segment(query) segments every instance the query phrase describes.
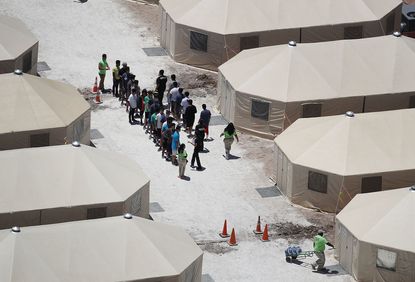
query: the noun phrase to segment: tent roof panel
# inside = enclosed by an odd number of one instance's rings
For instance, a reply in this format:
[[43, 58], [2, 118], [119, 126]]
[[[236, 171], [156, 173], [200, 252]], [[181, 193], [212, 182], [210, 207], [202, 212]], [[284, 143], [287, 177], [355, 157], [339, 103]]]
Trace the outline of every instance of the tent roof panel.
[[0, 177], [2, 181], [2, 188], [0, 192], [0, 213], [34, 210], [105, 203], [123, 202], [149, 182], [148, 178], [136, 162], [117, 153], [109, 151], [105, 152], [88, 146], [74, 147], [70, 145], [0, 151]]
[[[412, 72], [412, 66], [415, 62], [415, 40], [404, 36], [398, 37], [387, 36], [353, 40], [343, 40], [330, 42], [298, 44], [294, 47], [283, 45], [253, 49], [243, 51], [218, 68], [236, 91], [262, 97], [266, 99], [288, 102], [303, 101], [395, 93], [415, 92], [415, 87], [410, 76]], [[249, 72], [244, 72], [245, 68]]]
[[[20, 75], [12, 74], [0, 74], [0, 134], [7, 133], [64, 127], [68, 126], [83, 114], [89, 110], [90, 106], [73, 86], [60, 82], [34, 76], [27, 74]], [[26, 118], [29, 114], [30, 119]]]
[[[136, 217], [129, 220], [119, 217], [100, 219], [21, 228], [21, 233], [15, 234], [7, 230], [0, 231], [0, 237], [11, 238], [16, 241], [15, 245], [5, 239], [0, 240], [0, 248], [5, 250], [6, 257], [0, 256], [0, 273], [10, 273], [12, 274], [1, 281], [49, 281], [57, 277], [61, 280], [70, 281], [139, 281], [143, 279], [177, 277], [202, 255], [202, 251], [195, 243], [182, 229]], [[10, 268], [10, 257], [15, 257]]]
[[3, 15], [0, 15], [0, 61], [7, 60], [11, 60], [15, 59], [21, 55], [31, 47], [39, 41], [35, 37], [29, 30], [22, 21], [18, 20], [18, 19]]
[[337, 221], [343, 225], [358, 239], [369, 243], [411, 252], [415, 253], [415, 245], [412, 239], [408, 234], [413, 234], [415, 231], [414, 219], [415, 215], [415, 192], [412, 192], [407, 188], [356, 195], [353, 199], [336, 217]]
[[415, 118], [415, 109], [405, 109], [401, 110], [358, 114], [351, 118], [344, 115], [298, 119], [275, 139], [276, 144], [293, 163], [318, 170], [344, 176], [359, 175], [394, 171], [415, 170], [415, 148], [411, 142], [415, 137], [415, 133], [412, 129]]
[[174, 22], [212, 32], [220, 34], [234, 34], [284, 29], [291, 29], [303, 27], [334, 25], [338, 24], [366, 22], [379, 20], [401, 4], [401, 0], [351, 0], [347, 1], [325, 0], [317, 0], [313, 1], [303, 0], [264, 0], [257, 2], [250, 0], [160, 0], [162, 6], [172, 18]]

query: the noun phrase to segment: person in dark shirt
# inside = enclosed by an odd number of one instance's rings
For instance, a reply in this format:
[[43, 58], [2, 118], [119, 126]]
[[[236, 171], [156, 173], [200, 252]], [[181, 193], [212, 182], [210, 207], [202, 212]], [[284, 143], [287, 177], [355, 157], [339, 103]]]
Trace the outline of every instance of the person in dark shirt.
[[196, 108], [193, 104], [193, 102], [190, 98], [188, 101], [188, 106], [184, 114], [184, 118], [186, 121], [186, 126], [188, 134], [191, 135], [195, 119], [195, 114], [197, 113], [197, 109]]
[[205, 137], [204, 130], [203, 121], [201, 120], [200, 119], [195, 129], [195, 134], [194, 143], [190, 143], [194, 145], [194, 150], [192, 156], [191, 162], [191, 166], [192, 168], [196, 167], [194, 166], [195, 160], [197, 164], [197, 170], [203, 170], [203, 168], [200, 161], [199, 154], [203, 150], [204, 144], [203, 145], [204, 137]]
[[200, 114], [200, 118], [203, 122], [204, 127], [206, 136], [206, 139], [208, 139], [209, 135], [209, 125], [211, 117], [211, 112], [206, 108], [206, 104], [202, 104], [202, 110]]
[[161, 70], [160, 69], [158, 78], [156, 80], [156, 89], [157, 91], [160, 104], [163, 105], [163, 100], [165, 89], [166, 91], [167, 78], [164, 74], [164, 70]]

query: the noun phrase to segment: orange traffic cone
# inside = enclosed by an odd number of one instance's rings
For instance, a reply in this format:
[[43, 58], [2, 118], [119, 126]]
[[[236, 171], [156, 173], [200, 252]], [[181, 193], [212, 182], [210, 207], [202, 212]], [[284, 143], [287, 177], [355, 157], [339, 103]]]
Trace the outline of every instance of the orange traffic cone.
[[268, 225], [266, 224], [264, 229], [263, 236], [262, 235], [261, 241], [266, 242], [270, 241], [269, 240], [268, 231]]
[[97, 77], [95, 78], [95, 82], [92, 89], [92, 93], [97, 93], [98, 92], [98, 88]]
[[229, 237], [230, 236], [227, 232], [227, 220], [225, 219], [223, 227], [222, 233], [219, 234], [220, 237], [225, 238]]
[[232, 229], [231, 236], [230, 235], [230, 240], [226, 242], [229, 244], [227, 245], [234, 246], [238, 245], [236, 239], [235, 231], [233, 227]]
[[256, 230], [252, 231], [256, 234], [263, 234], [262, 229], [261, 231], [261, 227], [260, 216], [258, 216], [258, 222], [257, 220]]
[[97, 92], [95, 98], [95, 103], [99, 104], [102, 103], [99, 92]]

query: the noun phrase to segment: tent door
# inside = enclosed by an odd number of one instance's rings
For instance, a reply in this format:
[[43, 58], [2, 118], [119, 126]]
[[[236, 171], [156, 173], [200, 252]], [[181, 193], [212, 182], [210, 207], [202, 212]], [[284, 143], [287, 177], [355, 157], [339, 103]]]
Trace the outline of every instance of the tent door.
[[349, 273], [352, 273], [353, 253], [353, 238], [351, 234], [343, 227], [340, 233], [340, 243], [341, 241], [340, 248], [340, 263], [343, 268]]

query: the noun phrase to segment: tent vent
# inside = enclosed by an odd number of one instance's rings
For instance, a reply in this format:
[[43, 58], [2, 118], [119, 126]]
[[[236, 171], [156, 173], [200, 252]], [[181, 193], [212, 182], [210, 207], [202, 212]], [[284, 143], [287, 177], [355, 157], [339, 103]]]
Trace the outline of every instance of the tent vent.
[[345, 115], [347, 116], [345, 117], [354, 117], [355, 115], [353, 111], [347, 111]]
[[415, 185], [414, 185], [410, 187], [410, 191], [413, 192], [415, 192]]
[[14, 233], [19, 233], [20, 231], [20, 227], [16, 226], [12, 227], [11, 231]]
[[133, 216], [129, 213], [125, 213], [127, 214], [124, 214], [124, 218], [127, 219], [132, 219]]
[[73, 147], [79, 147], [82, 145], [77, 141], [73, 141], [72, 144]]
[[400, 37], [401, 36], [401, 32], [397, 31], [396, 31], [392, 34], [396, 37]]
[[295, 42], [297, 41], [289, 41], [288, 45], [292, 47], [295, 47], [297, 43]]
[[16, 69], [14, 72], [14, 74], [18, 75], [22, 75], [23, 73], [20, 69]]

